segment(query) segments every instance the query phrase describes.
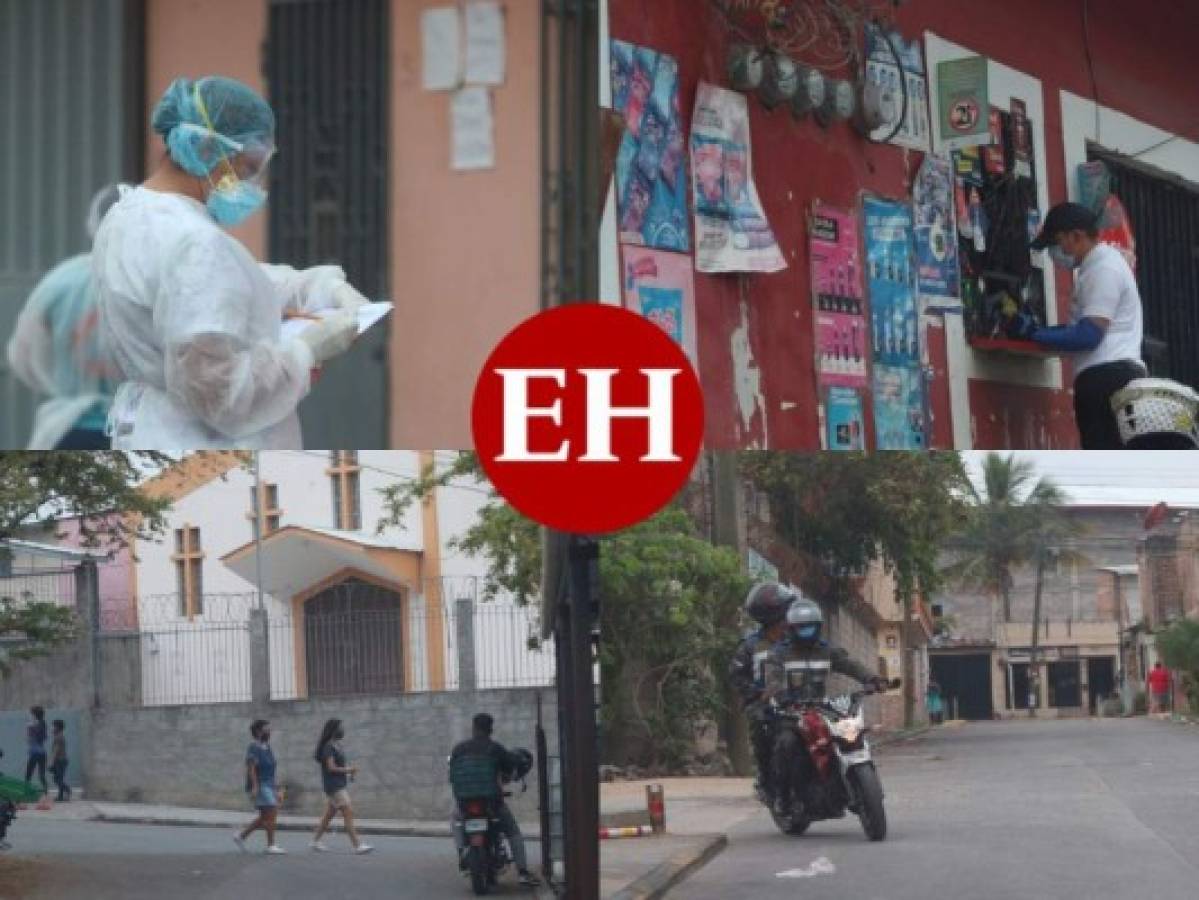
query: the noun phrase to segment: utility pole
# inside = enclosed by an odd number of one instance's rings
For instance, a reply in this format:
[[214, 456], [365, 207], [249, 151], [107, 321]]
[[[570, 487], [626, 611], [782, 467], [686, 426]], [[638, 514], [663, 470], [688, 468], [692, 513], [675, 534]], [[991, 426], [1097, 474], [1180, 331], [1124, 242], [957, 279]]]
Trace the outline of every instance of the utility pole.
[[594, 539], [571, 535], [568, 546], [568, 593], [560, 602], [555, 620], [558, 685], [558, 700], [564, 789], [566, 894], [572, 900], [598, 900], [599, 896], [598, 695], [594, 672], [598, 635], [598, 599], [597, 592], [599, 545]]
[[263, 611], [263, 594], [262, 587], [263, 581], [261, 543], [261, 538], [263, 519], [263, 497], [260, 467], [260, 452], [256, 450], [253, 454], [253, 467], [255, 483], [255, 514], [254, 529], [256, 580], [256, 607], [259, 611]]
[[1029, 695], [1028, 714], [1030, 718], [1035, 717], [1040, 695], [1040, 684], [1039, 671], [1037, 667], [1037, 655], [1044, 574], [1047, 552], [1045, 547], [1038, 548], [1031, 645], [1029, 663]]

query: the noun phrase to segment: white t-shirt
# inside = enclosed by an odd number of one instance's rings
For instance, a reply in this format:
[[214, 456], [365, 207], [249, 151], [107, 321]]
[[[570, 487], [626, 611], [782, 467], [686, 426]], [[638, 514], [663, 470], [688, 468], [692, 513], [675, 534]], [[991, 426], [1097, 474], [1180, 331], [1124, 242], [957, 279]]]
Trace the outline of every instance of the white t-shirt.
[[1096, 349], [1075, 355], [1075, 375], [1094, 366], [1124, 360], [1140, 361], [1143, 337], [1143, 311], [1135, 276], [1120, 251], [1108, 244], [1098, 244], [1084, 259], [1078, 270], [1073, 295], [1072, 321], [1077, 322], [1086, 317], [1110, 319], [1110, 324], [1102, 341]]

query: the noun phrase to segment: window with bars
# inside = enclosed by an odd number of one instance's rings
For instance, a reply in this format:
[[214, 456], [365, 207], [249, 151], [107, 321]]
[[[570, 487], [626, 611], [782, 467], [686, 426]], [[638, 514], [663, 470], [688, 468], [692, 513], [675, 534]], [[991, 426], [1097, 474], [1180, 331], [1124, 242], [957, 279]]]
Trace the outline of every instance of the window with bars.
[[179, 598], [179, 615], [190, 618], [203, 613], [203, 577], [202, 570], [203, 554], [201, 548], [200, 529], [189, 525], [175, 530], [175, 553], [172, 558], [176, 568], [177, 594]]
[[251, 502], [251, 508], [247, 516], [251, 521], [254, 538], [258, 537], [257, 530], [261, 521], [264, 526], [262, 536], [268, 536], [280, 528], [282, 511], [279, 507], [277, 484], [266, 483], [261, 486], [263, 497], [263, 510], [259, 512], [259, 492], [256, 486], [250, 486]]
[[330, 467], [327, 471], [331, 479], [331, 487], [334, 525], [337, 529], [356, 531], [361, 529], [361, 524], [360, 468], [357, 451], [330, 451]]

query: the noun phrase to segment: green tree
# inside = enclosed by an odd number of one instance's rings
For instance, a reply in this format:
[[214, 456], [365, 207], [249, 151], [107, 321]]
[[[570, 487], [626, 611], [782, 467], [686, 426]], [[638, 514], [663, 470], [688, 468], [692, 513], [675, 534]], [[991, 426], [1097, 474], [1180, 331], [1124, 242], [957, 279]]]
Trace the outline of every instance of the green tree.
[[[679, 506], [671, 506], [645, 522], [602, 538], [599, 564], [601, 624], [602, 715], [605, 727], [605, 760], [613, 763], [675, 768], [688, 758], [694, 745], [696, 724], [721, 714], [720, 683], [738, 635], [719, 626], [734, 614], [749, 587], [735, 551], [714, 547], [699, 534], [692, 519]], [[493, 494], [475, 523], [454, 541], [454, 549], [484, 556], [489, 563], [482, 598], [490, 601], [503, 591], [523, 605], [540, 595], [541, 553], [540, 528]], [[462, 478], [485, 482], [474, 454], [461, 454], [455, 463], [439, 471], [426, 470], [417, 481], [397, 483], [383, 490], [386, 510], [379, 528], [401, 524], [407, 508], [437, 486]]]
[[916, 703], [911, 662], [911, 610], [914, 599], [938, 589], [942, 576], [938, 561], [943, 543], [964, 517], [963, 496], [970, 486], [957, 453], [799, 454], [756, 450], [742, 455], [742, 471], [770, 497], [772, 527], [796, 552], [814, 561], [803, 589], [841, 603], [848, 598], [852, 578], [876, 559], [895, 577], [897, 597], [903, 609], [902, 646], [905, 722], [913, 724]]
[[[19, 535], [35, 537], [40, 531], [53, 538], [56, 519], [72, 517], [78, 521], [81, 543], [106, 553], [127, 546], [132, 538], [148, 538], [161, 532], [168, 501], [147, 496], [137, 486], [151, 472], [169, 461], [160, 454], [108, 451], [0, 452], [0, 541]], [[0, 582], [0, 675], [7, 674], [14, 662], [49, 652], [78, 636], [80, 625], [73, 610], [55, 604], [6, 595]]]
[[969, 480], [965, 486], [968, 511], [957, 533], [947, 545], [951, 560], [943, 570], [944, 576], [953, 583], [982, 590], [989, 595], [1006, 622], [1011, 621], [1011, 596], [1014, 569], [1035, 561], [1040, 553], [1055, 542], [1064, 542], [1077, 533], [1076, 527], [1062, 515], [1060, 507], [1066, 498], [1060, 488], [1049, 479], [1037, 476], [1035, 466], [1030, 461], [991, 452], [983, 460], [981, 486]]
[[1166, 667], [1182, 673], [1183, 687], [1187, 695], [1190, 708], [1193, 713], [1199, 712], [1199, 622], [1187, 618], [1175, 622], [1156, 635], [1156, 646]]

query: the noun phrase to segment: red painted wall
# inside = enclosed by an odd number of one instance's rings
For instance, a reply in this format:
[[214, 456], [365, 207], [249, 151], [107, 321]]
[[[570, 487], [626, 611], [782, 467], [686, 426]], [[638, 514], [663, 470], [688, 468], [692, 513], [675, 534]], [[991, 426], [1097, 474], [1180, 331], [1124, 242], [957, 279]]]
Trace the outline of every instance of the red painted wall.
[[[815, 401], [813, 329], [806, 244], [806, 215], [814, 199], [853, 208], [863, 191], [906, 198], [922, 154], [865, 142], [846, 124], [824, 131], [809, 119], [797, 123], [786, 110], [767, 111], [751, 97], [750, 104], [754, 176], [769, 220], [789, 262], [786, 272], [760, 276], [695, 276], [702, 378], [708, 402], [707, 442], [716, 449], [758, 444], [780, 449], [815, 449], [820, 446]], [[1049, 196], [1054, 203], [1067, 196], [1058, 90], [1094, 97], [1083, 37], [1082, 0], [911, 0], [897, 14], [901, 30], [910, 38], [929, 30], [1042, 80], [1045, 93]], [[1090, 31], [1100, 103], [1172, 132], [1195, 134], [1199, 108], [1199, 60], [1192, 43], [1199, 34], [1199, 0], [1090, 0]], [[683, 117], [688, 122], [699, 79], [727, 87], [725, 63], [729, 39], [723, 19], [708, 0], [609, 0], [610, 36], [674, 55], [680, 64]], [[969, 387], [975, 448], [1076, 447], [1070, 393], [975, 382]], [[731, 333], [741, 325], [741, 301], [746, 302], [752, 355], [760, 369], [767, 416], [755, 415], [746, 427], [737, 406], [730, 349]], [[931, 329], [929, 343], [936, 380], [932, 388], [932, 446], [952, 445], [943, 330]], [[1065, 313], [1070, 293], [1068, 278], [1058, 282], [1060, 313]]]

